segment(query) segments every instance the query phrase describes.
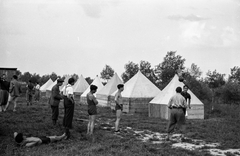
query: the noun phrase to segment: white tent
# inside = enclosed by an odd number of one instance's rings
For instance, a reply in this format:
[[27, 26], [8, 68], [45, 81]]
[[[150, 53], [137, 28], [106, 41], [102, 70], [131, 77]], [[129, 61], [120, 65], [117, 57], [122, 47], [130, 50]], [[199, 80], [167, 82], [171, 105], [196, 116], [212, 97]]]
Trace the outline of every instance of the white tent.
[[46, 92], [46, 90], [53, 82], [51, 78], [49, 78], [49, 80], [40, 87], [40, 91], [42, 92]]
[[53, 83], [46, 88], [46, 97], [50, 97], [51, 95], [51, 91], [53, 86], [57, 84], [57, 78]]
[[[170, 82], [155, 98], [150, 101], [149, 108], [149, 116], [158, 117], [165, 118], [163, 119], [168, 119], [170, 114], [169, 110], [167, 106], [169, 101], [172, 96], [176, 94], [176, 88], [179, 87], [183, 87], [184, 85], [184, 83], [179, 81], [179, 78], [177, 74], [176, 74]], [[204, 106], [202, 102], [194, 95], [190, 89], [189, 88], [188, 92], [191, 96], [191, 109], [189, 109], [187, 110], [189, 119], [203, 119], [204, 117]]]
[[[122, 95], [124, 102], [124, 106], [123, 111], [125, 112], [134, 113], [138, 113], [147, 114], [148, 112], [148, 105], [149, 101], [153, 99], [161, 90], [155, 86], [152, 82], [139, 71], [138, 72], [138, 73], [134, 75], [131, 79], [124, 84], [124, 92], [123, 90]], [[113, 107], [116, 105], [115, 104], [114, 100], [111, 100], [111, 107]], [[116, 94], [117, 90], [111, 95], [112, 98]]]
[[75, 101], [78, 102], [80, 101], [80, 97], [81, 95], [89, 86], [88, 82], [86, 81], [82, 75], [81, 75], [77, 81], [74, 85], [73, 87], [74, 97]]
[[114, 75], [101, 90], [100, 89], [96, 95], [97, 99], [99, 103], [99, 105], [105, 106], [109, 106], [110, 105], [110, 101], [109, 97], [113, 92], [117, 90], [117, 85], [119, 84], [123, 84], [123, 82], [119, 77], [117, 74], [116, 72]]
[[89, 86], [89, 85], [82, 75], [81, 75], [75, 84], [74, 83], [73, 89], [74, 93], [81, 93], [82, 94]]
[[[100, 89], [101, 90], [103, 87], [103, 85], [99, 77], [97, 75], [94, 80], [91, 84], [92, 85], [94, 85], [98, 87], [97, 92], [93, 95], [97, 96], [96, 95]], [[83, 93], [80, 98], [80, 99], [82, 103], [86, 103], [86, 97], [87, 95], [90, 91], [90, 85]]]

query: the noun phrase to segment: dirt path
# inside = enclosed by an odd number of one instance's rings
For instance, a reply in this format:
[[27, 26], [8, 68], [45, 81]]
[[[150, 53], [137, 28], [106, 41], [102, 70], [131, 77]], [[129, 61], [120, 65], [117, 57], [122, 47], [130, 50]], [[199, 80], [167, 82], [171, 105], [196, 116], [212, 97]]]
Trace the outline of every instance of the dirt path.
[[[166, 143], [166, 142], [171, 144], [172, 148], [181, 148], [192, 151], [195, 150], [199, 150], [208, 151], [211, 155], [218, 156], [226, 156], [230, 154], [238, 156], [240, 156], [240, 149], [231, 149], [223, 150], [219, 149], [220, 143], [214, 143], [206, 142], [203, 140], [195, 139], [186, 137], [185, 136], [183, 140], [180, 139], [181, 134], [173, 134], [170, 140], [171, 141], [166, 141], [166, 139], [167, 133], [163, 133], [153, 132], [149, 130], [136, 130], [131, 127], [124, 127], [126, 128], [122, 128], [120, 133], [114, 135], [124, 138], [127, 135], [125, 134], [130, 135], [143, 142], [149, 142], [153, 144], [159, 144]], [[112, 124], [109, 124], [113, 122], [111, 119], [102, 121], [99, 118], [98, 123], [100, 128], [106, 130], [110, 130], [114, 131], [114, 128]]]

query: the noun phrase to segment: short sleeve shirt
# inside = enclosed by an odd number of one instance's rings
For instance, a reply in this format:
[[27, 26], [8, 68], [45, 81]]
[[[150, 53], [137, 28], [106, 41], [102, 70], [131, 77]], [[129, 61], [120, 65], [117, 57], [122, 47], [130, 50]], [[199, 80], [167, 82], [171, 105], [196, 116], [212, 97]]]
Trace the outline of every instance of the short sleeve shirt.
[[187, 92], [181, 92], [181, 94], [185, 99], [187, 102], [187, 99], [191, 100], [191, 95]]
[[186, 102], [185, 98], [179, 93], [176, 94], [170, 98], [168, 105], [168, 106], [181, 107], [186, 108], [187, 105]]
[[69, 84], [63, 88], [63, 95], [68, 96], [69, 95], [73, 95], [73, 87]]

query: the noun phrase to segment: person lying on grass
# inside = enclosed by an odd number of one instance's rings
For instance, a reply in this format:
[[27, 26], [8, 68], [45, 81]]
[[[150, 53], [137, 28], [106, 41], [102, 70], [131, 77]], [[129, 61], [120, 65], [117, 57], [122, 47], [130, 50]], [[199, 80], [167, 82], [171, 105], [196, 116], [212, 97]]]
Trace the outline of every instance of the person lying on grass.
[[19, 144], [20, 146], [24, 146], [31, 147], [37, 145], [43, 144], [47, 144], [53, 142], [59, 141], [63, 139], [66, 139], [66, 134], [64, 133], [63, 135], [59, 136], [51, 136], [35, 137], [28, 137], [24, 135], [22, 134], [24, 133], [20, 133], [14, 132], [14, 138], [18, 145]]

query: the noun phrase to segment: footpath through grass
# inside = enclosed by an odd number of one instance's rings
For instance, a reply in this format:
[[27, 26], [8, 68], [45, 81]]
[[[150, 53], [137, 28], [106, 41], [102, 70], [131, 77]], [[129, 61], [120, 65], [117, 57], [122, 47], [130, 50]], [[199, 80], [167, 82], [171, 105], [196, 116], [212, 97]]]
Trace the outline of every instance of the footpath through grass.
[[[65, 155], [100, 155], [104, 156], [117, 155], [127, 156], [134, 155], [138, 156], [153, 155], [159, 155], [168, 156], [172, 155], [179, 156], [195, 156], [210, 155], [208, 151], [198, 149], [190, 151], [185, 149], [172, 147], [172, 142], [164, 142], [160, 144], [154, 144], [150, 141], [143, 142], [134, 134], [129, 131], [124, 131], [119, 135], [114, 135], [112, 127], [114, 126], [115, 114], [108, 108], [98, 108], [97, 122], [95, 128], [94, 136], [90, 137], [86, 136], [87, 119], [88, 119], [86, 107], [85, 105], [76, 105], [74, 115], [73, 128], [71, 131], [72, 137], [68, 140], [64, 140], [59, 142], [46, 145], [42, 145], [29, 148], [17, 146], [13, 138], [14, 131], [23, 132], [29, 135], [35, 136], [56, 135], [62, 135], [64, 131], [62, 124], [63, 112], [63, 108], [61, 104], [60, 109], [60, 115], [57, 126], [53, 126], [51, 120], [51, 110], [48, 104], [44, 100], [37, 104], [31, 106], [27, 106], [25, 101], [23, 100], [19, 102], [17, 112], [8, 111], [0, 114], [0, 155], [10, 156], [15, 155], [21, 156], [26, 155], [34, 155], [43, 156], [54, 155], [58, 156]], [[235, 149], [240, 148], [240, 110], [239, 106], [234, 106], [218, 105], [217, 109], [213, 110], [207, 109], [211, 106], [205, 106], [206, 119], [202, 120], [188, 120], [187, 125], [186, 136], [195, 139], [200, 139], [212, 143], [216, 142], [221, 144], [218, 148], [223, 149]], [[136, 131], [148, 131], [162, 133], [166, 133], [166, 129], [167, 121], [156, 118], [150, 118], [145, 116], [133, 115], [123, 115], [123, 118], [120, 124], [121, 129], [133, 129]], [[233, 155], [229, 153], [228, 155]]]

